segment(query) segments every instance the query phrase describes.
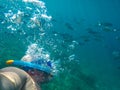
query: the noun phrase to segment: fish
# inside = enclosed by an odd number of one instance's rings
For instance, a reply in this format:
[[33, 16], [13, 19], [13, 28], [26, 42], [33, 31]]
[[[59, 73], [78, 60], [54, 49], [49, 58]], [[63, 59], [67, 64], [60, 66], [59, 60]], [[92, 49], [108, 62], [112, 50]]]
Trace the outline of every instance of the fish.
[[114, 25], [112, 23], [106, 22], [107, 23], [102, 23], [103, 26], [112, 27]]
[[54, 18], [52, 18], [51, 21], [56, 22], [58, 21]]
[[102, 30], [106, 32], [119, 32], [119, 29], [108, 27], [103, 27], [103, 29]]
[[95, 37], [94, 40], [99, 42], [104, 41], [100, 38]]
[[88, 28], [86, 29], [88, 33], [93, 35], [98, 34], [100, 33], [96, 31], [95, 32], [92, 28]]
[[56, 36], [58, 35], [59, 36], [62, 38], [63, 38], [63, 40], [67, 42], [72, 42], [70, 41], [74, 40], [73, 36], [67, 33], [62, 33], [54, 31], [52, 31], [52, 34]]
[[102, 30], [106, 32], [109, 32], [114, 31], [112, 29], [108, 27], [104, 27]]
[[79, 41], [78, 44], [78, 45], [82, 46], [86, 44], [84, 43]]
[[80, 25], [82, 25], [84, 23], [85, 19], [81, 18], [83, 19], [79, 19], [75, 18], [73, 20], [75, 24]]
[[79, 39], [81, 38], [84, 42], [86, 42], [90, 41], [90, 36], [82, 35], [84, 36], [80, 36]]
[[65, 40], [63, 41], [70, 42], [74, 40], [72, 35], [65, 33], [60, 33], [62, 34], [58, 34]]
[[104, 22], [100, 23], [99, 21], [98, 26], [111, 27], [113, 27], [113, 24], [109, 22]]
[[66, 22], [65, 25], [68, 29], [73, 31], [74, 29], [70, 23]]

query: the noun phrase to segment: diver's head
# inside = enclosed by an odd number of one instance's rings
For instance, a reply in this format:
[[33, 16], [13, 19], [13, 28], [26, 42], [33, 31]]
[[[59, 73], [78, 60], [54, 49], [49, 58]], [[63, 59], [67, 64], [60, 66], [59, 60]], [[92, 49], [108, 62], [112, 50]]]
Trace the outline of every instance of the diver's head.
[[37, 82], [35, 83], [38, 83], [39, 84], [47, 82], [51, 80], [52, 76], [51, 74], [46, 73], [46, 72], [34, 69], [31, 69], [26, 72]]
[[[37, 58], [34, 56], [29, 55], [25, 55], [22, 59], [23, 62], [27, 62], [31, 63], [31, 65], [26, 67], [22, 67], [22, 69], [26, 71], [37, 83], [41, 83], [48, 82], [52, 77], [51, 72], [52, 66], [51, 62], [46, 60], [47, 59], [42, 58], [38, 58], [37, 56]], [[31, 69], [30, 66], [31, 66], [34, 65]]]
[[10, 64], [13, 65], [18, 66], [22, 69], [26, 71], [37, 83], [43, 83], [48, 81], [52, 78], [53, 74], [53, 72], [52, 74], [53, 68], [51, 62], [52, 61], [49, 61], [43, 58], [34, 59], [31, 55], [26, 55], [28, 56], [25, 56], [21, 59], [23, 60], [9, 60], [6, 62], [9, 66]]

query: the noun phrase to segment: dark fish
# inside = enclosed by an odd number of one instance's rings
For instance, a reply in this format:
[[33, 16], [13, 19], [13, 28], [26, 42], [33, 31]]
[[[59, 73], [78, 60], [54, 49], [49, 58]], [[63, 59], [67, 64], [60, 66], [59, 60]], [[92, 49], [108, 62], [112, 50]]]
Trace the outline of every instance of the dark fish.
[[100, 32], [98, 32], [91, 29], [93, 28], [87, 28], [86, 31], [87, 29], [88, 33], [92, 35], [95, 41], [102, 41], [103, 37], [104, 36], [101, 36]]
[[86, 29], [88, 33], [93, 35], [98, 34], [100, 33], [96, 31], [95, 32], [92, 28], [88, 28]]
[[65, 40], [63, 41], [70, 42], [74, 40], [72, 36], [72, 35], [65, 33], [60, 33], [62, 34], [58, 34]]
[[102, 30], [106, 32], [119, 32], [119, 29], [117, 29], [109, 27], [103, 27], [103, 29]]
[[87, 35], [83, 35], [78, 38], [84, 38], [82, 39], [86, 38], [90, 38], [91, 37]]
[[111, 27], [113, 26], [113, 24], [108, 22], [109, 23], [105, 22], [107, 23], [102, 23], [104, 26]]
[[90, 36], [88, 36], [84, 35], [86, 36], [82, 36], [78, 37], [80, 38], [85, 42], [91, 41], [90, 40]]
[[74, 40], [73, 36], [67, 33], [62, 33], [54, 31], [51, 32], [55, 35], [61, 36], [59, 37], [63, 38], [64, 41], [69, 42], [73, 41]]
[[85, 19], [74, 19], [74, 23], [78, 25], [83, 25], [85, 21]]
[[65, 23], [65, 26], [70, 30], [74, 30], [74, 29], [70, 23]]
[[77, 43], [81, 46], [85, 45], [85, 43], [81, 42], [79, 42]]
[[96, 38], [95, 36], [94, 40], [99, 42], [104, 41], [100, 38]]
[[108, 22], [104, 22], [102, 23], [98, 23], [99, 26], [110, 27], [114, 26], [113, 25], [113, 24]]
[[89, 42], [91, 40], [88, 38], [84, 39], [83, 38], [84, 42]]
[[57, 20], [53, 18], [52, 19], [51, 21], [56, 22], [57, 22]]
[[104, 27], [102, 30], [106, 32], [110, 32], [114, 30], [108, 27]]

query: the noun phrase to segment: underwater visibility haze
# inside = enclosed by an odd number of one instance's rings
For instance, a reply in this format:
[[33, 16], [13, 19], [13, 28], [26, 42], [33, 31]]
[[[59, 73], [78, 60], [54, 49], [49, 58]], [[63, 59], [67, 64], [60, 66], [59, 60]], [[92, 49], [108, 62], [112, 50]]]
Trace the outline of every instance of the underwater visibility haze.
[[54, 76], [52, 80], [42, 85], [42, 90], [120, 90], [120, 16], [120, 0], [0, 0], [0, 68], [6, 67], [8, 65], [5, 65], [6, 60], [11, 59], [19, 60], [25, 55], [32, 55], [39, 58], [43, 58], [52, 62]]

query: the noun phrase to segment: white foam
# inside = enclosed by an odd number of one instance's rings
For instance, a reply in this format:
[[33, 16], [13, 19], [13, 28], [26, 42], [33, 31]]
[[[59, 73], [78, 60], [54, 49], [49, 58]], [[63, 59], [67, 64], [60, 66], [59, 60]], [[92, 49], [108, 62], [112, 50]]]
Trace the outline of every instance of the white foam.
[[[43, 30], [47, 28], [48, 29], [52, 26], [50, 20], [51, 22], [51, 19], [52, 17], [48, 15], [47, 14], [47, 10], [44, 2], [40, 0], [22, 0], [21, 2], [24, 4], [20, 4], [19, 7], [15, 8], [17, 7], [14, 7], [14, 5], [10, 7], [12, 8], [10, 9], [6, 12], [4, 13], [5, 19], [9, 25], [9, 26], [7, 26], [9, 30], [13, 30], [15, 31], [16, 29], [16, 32], [19, 28], [21, 31], [23, 26], [24, 27], [30, 29], [30, 30], [38, 28], [40, 29], [44, 29]], [[27, 31], [25, 30], [24, 31], [27, 35]], [[12, 25], [12, 29], [10, 26], [10, 25]], [[16, 4], [15, 2], [14, 4]], [[3, 21], [2, 23], [4, 23]]]
[[46, 8], [45, 5], [46, 4], [42, 1], [36, 0], [23, 0], [23, 2], [36, 4], [38, 6], [42, 8]]
[[50, 59], [50, 54], [42, 48], [37, 45], [39, 44], [33, 43], [32, 44], [28, 46], [28, 48], [26, 52], [26, 54], [27, 55], [23, 56], [22, 60], [27, 61], [29, 62], [30, 60], [30, 62], [36, 60], [45, 60], [43, 62], [43, 66], [49, 67], [46, 65], [48, 64], [46, 63], [50, 61], [52, 66], [51, 70], [52, 68], [52, 72], [51, 73], [55, 75], [56, 73], [57, 75], [58, 70], [57, 72], [57, 67], [55, 66], [58, 66], [59, 61], [60, 60], [56, 61]]
[[40, 47], [35, 43], [34, 43], [30, 45], [29, 44], [27, 51], [26, 50], [26, 55], [31, 55], [33, 58], [33, 60], [40, 58], [46, 59], [46, 60], [50, 59], [49, 54], [49, 53], [42, 48]]
[[45, 14], [41, 14], [41, 17], [45, 19], [50, 20], [52, 19], [52, 17]]

